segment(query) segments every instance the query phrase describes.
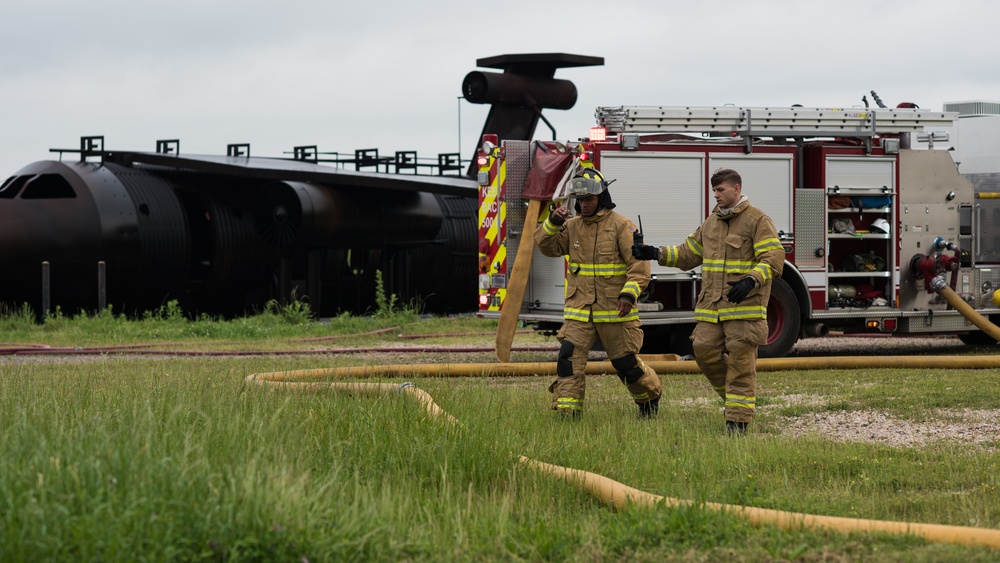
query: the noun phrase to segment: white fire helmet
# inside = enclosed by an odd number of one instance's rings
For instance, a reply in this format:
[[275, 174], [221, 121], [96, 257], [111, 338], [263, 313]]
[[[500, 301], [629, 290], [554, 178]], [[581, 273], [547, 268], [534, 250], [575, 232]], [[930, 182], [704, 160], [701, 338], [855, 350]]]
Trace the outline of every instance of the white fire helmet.
[[887, 220], [883, 218], [878, 218], [872, 222], [871, 227], [871, 231], [881, 232], [886, 234], [890, 234], [890, 226]]

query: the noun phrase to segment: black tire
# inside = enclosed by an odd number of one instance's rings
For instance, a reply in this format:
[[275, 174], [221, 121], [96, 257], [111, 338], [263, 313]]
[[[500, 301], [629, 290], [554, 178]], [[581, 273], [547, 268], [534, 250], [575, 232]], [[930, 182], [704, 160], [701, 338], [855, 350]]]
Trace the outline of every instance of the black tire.
[[798, 339], [801, 327], [801, 309], [794, 293], [789, 284], [780, 278], [776, 278], [772, 282], [771, 293], [767, 308], [768, 329], [768, 338], [766, 344], [759, 346], [758, 351], [759, 357], [768, 358], [784, 357], [792, 348]]
[[683, 356], [693, 354], [692, 345], [690, 338], [694, 325], [644, 325], [642, 329], [644, 333], [643, 344], [639, 353], [650, 354], [675, 354]]
[[670, 348], [669, 353], [677, 354], [683, 356], [693, 356], [693, 345], [690, 337], [693, 331], [695, 325], [674, 325], [669, 338]]
[[957, 334], [960, 341], [967, 345], [974, 346], [989, 346], [998, 344], [997, 340], [996, 340], [984, 332], [978, 330], [970, 332]]
[[640, 353], [647, 354], [654, 354], [667, 353], [666, 350], [669, 346], [669, 342], [670, 334], [669, 327], [661, 325], [643, 325], [642, 328], [644, 334], [643, 339], [643, 343], [640, 349]]
[[[974, 346], [988, 346], [997, 345], [998, 341], [981, 330], [974, 330], [967, 333], [961, 333], [957, 335], [961, 342], [967, 345]], [[987, 317], [988, 321], [994, 324], [1000, 323], [1000, 315], [991, 315]]]

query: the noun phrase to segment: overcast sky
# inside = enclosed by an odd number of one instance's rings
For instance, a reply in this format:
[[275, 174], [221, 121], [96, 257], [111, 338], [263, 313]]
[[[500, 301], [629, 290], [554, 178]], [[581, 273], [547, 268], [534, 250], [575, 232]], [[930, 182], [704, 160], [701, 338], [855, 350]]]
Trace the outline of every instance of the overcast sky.
[[[488, 108], [460, 101], [462, 79], [481, 58], [505, 54], [560, 52], [605, 58], [605, 66], [559, 70], [556, 76], [574, 81], [580, 94], [574, 109], [545, 111], [561, 140], [586, 136], [596, 106], [640, 105], [855, 106], [873, 88], [890, 107], [907, 100], [937, 111], [947, 101], [1000, 100], [1000, 2], [988, 0], [827, 1], [784, 0], [656, 1], [611, 0], [464, 2], [437, 0], [397, 2], [178, 0], [154, 3], [141, 0], [36, 0], [3, 3], [0, 19], [0, 179], [35, 161], [53, 158], [49, 148], [78, 148], [80, 136], [105, 135], [105, 149], [154, 150], [158, 139], [179, 139], [182, 154], [225, 154], [227, 143], [250, 143], [252, 156], [280, 156], [296, 145], [317, 145], [320, 151], [352, 152], [358, 148], [377, 148], [388, 156], [397, 150], [417, 150], [422, 158], [458, 151], [470, 158]], [[535, 136], [551, 138], [544, 127]]]

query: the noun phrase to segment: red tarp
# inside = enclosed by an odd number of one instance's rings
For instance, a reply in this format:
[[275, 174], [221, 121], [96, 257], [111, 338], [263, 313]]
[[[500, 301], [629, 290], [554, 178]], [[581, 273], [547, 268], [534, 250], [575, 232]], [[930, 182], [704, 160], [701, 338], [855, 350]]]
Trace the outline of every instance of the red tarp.
[[536, 142], [532, 143], [534, 151], [533, 159], [522, 197], [528, 199], [547, 201], [551, 200], [559, 187], [568, 167], [574, 165], [574, 155], [563, 148], [561, 152], [555, 142]]

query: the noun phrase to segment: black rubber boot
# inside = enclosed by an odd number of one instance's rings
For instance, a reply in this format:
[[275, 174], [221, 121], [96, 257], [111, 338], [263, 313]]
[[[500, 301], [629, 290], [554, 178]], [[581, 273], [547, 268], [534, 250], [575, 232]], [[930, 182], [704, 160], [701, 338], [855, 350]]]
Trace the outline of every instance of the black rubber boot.
[[740, 436], [745, 435], [747, 431], [748, 423], [744, 422], [728, 421], [727, 419], [726, 424], [727, 433], [730, 435], [736, 435]]
[[582, 416], [582, 410], [576, 409], [560, 409], [558, 412], [558, 418], [561, 420], [580, 420]]
[[642, 403], [638, 404], [640, 418], [651, 418], [657, 416], [658, 410], [659, 396], [658, 398]]

